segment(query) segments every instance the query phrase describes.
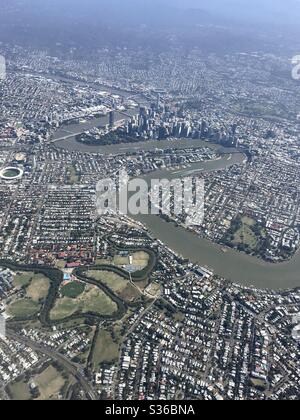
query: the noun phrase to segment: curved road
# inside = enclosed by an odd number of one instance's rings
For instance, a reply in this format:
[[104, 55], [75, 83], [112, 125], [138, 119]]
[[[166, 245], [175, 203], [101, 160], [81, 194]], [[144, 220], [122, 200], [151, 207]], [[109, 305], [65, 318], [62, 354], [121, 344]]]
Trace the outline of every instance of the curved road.
[[7, 330], [7, 337], [14, 340], [24, 344], [30, 348], [35, 351], [43, 354], [60, 363], [66, 370], [70, 375], [74, 377], [91, 400], [98, 400], [98, 398], [92, 387], [76, 365], [71, 362], [66, 358], [62, 355], [54, 350], [46, 348], [35, 342], [25, 337], [18, 335], [14, 332]]

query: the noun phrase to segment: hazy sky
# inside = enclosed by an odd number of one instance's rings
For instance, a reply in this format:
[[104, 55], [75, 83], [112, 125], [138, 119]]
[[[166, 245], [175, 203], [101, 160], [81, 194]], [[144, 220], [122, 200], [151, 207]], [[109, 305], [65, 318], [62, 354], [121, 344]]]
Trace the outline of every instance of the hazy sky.
[[95, 18], [95, 9], [100, 19], [105, 19], [107, 14], [124, 18], [144, 17], [144, 19], [166, 17], [172, 19], [172, 15], [176, 6], [180, 8], [197, 8], [203, 10], [208, 11], [215, 16], [222, 18], [253, 22], [270, 22], [286, 24], [291, 23], [298, 24], [300, 17], [300, 0], [0, 0], [1, 5], [8, 4], [12, 12], [18, 10], [27, 15], [31, 13], [37, 16], [41, 11], [42, 15], [47, 9], [52, 13], [58, 14], [62, 11], [69, 14], [79, 14], [90, 15]]
[[174, 0], [182, 7], [193, 7], [202, 8], [222, 15], [236, 17], [241, 17], [244, 19], [250, 19], [272, 21], [283, 23], [286, 19], [295, 23], [298, 23], [300, 18], [300, 0]]
[[[200, 28], [204, 27], [216, 29], [215, 37], [219, 37], [220, 43], [227, 44], [228, 40], [224, 41], [224, 35], [217, 28], [225, 28], [235, 44], [240, 40], [241, 33], [245, 32], [247, 37], [255, 39], [263, 33], [273, 39], [280, 37], [287, 39], [292, 45], [300, 37], [296, 36], [300, 31], [300, 0], [0, 0], [0, 41], [37, 43], [52, 44], [69, 42], [74, 44], [83, 43], [91, 45], [111, 43], [117, 44], [126, 38], [130, 41], [137, 37], [137, 32], [142, 38], [140, 44], [147, 42], [151, 35], [154, 43], [160, 44], [162, 38], [157, 41], [161, 29], [170, 29], [181, 36], [183, 32], [187, 43], [194, 43]], [[202, 37], [212, 35], [202, 30]], [[259, 40], [256, 45], [261, 45]]]

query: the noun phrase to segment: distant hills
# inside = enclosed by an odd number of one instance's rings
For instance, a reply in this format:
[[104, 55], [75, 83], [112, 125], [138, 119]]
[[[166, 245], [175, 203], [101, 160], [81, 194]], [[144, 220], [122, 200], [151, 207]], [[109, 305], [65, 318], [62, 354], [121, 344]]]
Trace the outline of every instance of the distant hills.
[[[136, 46], [155, 49], [166, 49], [172, 47], [176, 41], [177, 45], [187, 47], [199, 46], [208, 50], [247, 50], [256, 49], [256, 46], [269, 48], [269, 41], [278, 35], [277, 25], [284, 27], [283, 33], [285, 37], [286, 26], [293, 27], [294, 22], [298, 23], [293, 30], [299, 31], [300, 0], [104, 0], [1, 0], [0, 27], [0, 41], [53, 48], [58, 44], [68, 47], [96, 48], [103, 46]], [[269, 39], [261, 42], [262, 33], [268, 33]], [[275, 25], [276, 29], [270, 29]], [[270, 31], [274, 31], [270, 37]]]
[[178, 7], [185, 8], [200, 8], [216, 16], [241, 22], [254, 23], [277, 24], [283, 25], [286, 24], [290, 24], [299, 25], [300, 13], [300, 0], [174, 0]]
[[276, 23], [285, 24], [290, 23], [298, 24], [300, 16], [300, 0], [294, 0], [84, 0], [1, 0], [1, 9], [0, 22], [6, 19], [23, 18], [25, 22], [30, 22], [39, 17], [43, 19], [73, 20], [83, 21], [88, 18], [94, 21], [98, 19], [102, 22], [108, 22], [121, 20], [125, 23], [131, 24], [141, 22], [145, 24], [184, 22], [207, 19], [211, 21], [222, 19], [256, 23]]

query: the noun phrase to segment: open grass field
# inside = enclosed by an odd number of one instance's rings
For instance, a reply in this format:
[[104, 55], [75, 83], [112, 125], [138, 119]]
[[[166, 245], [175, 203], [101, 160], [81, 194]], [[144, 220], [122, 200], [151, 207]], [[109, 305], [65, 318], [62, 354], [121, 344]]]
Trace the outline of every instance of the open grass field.
[[127, 302], [131, 302], [138, 298], [140, 294], [136, 288], [127, 280], [115, 273], [109, 271], [95, 270], [91, 270], [88, 272], [88, 276], [95, 279], [95, 280], [100, 281], [108, 287], [114, 293], [119, 297]]
[[249, 246], [250, 249], [255, 250], [257, 247], [258, 243], [258, 239], [256, 235], [251, 228], [252, 227], [256, 224], [255, 220], [251, 219], [247, 217], [243, 217], [242, 220], [242, 224], [241, 228], [237, 230], [234, 236], [233, 244], [236, 245], [242, 244], [243, 245]]
[[8, 388], [9, 395], [11, 396], [12, 400], [21, 401], [28, 401], [31, 397], [31, 396], [28, 384], [21, 380], [22, 381], [17, 381], [9, 385]]
[[38, 281], [41, 281], [42, 286], [43, 284], [45, 285], [47, 280], [48, 286], [49, 284], [49, 279], [41, 274], [36, 274], [33, 272], [18, 272], [14, 278], [13, 283], [14, 287], [19, 288], [25, 287], [29, 287], [33, 282], [36, 287], [38, 285]]
[[11, 317], [16, 318], [25, 318], [30, 317], [36, 314], [40, 311], [42, 303], [46, 298], [48, 294], [50, 286], [50, 280], [42, 274], [36, 274], [32, 272], [20, 272], [15, 275], [14, 281], [14, 286], [19, 289], [23, 288], [26, 292], [26, 298], [19, 299], [12, 302], [7, 308], [7, 312]]
[[128, 303], [132, 303], [133, 302], [141, 296], [141, 294], [137, 288], [133, 285], [129, 283], [128, 284], [126, 287], [118, 296], [126, 302]]
[[39, 400], [55, 400], [59, 399], [59, 395], [61, 391], [65, 384], [65, 380], [57, 370], [53, 366], [49, 366], [48, 368], [34, 378], [34, 382], [39, 388], [40, 394]]
[[149, 254], [143, 251], [140, 251], [133, 254], [133, 265], [140, 266], [142, 269], [147, 267], [149, 263], [150, 258]]
[[9, 315], [14, 318], [25, 318], [30, 317], [38, 313], [40, 309], [40, 305], [36, 302], [30, 299], [21, 299], [12, 303], [8, 306], [7, 311], [8, 315]]
[[75, 167], [73, 165], [69, 165], [67, 170], [68, 172], [68, 183], [72, 185], [73, 185], [78, 183], [80, 178], [77, 174]]
[[150, 260], [149, 254], [143, 251], [139, 251], [129, 255], [129, 256], [125, 257], [119, 256], [115, 256], [113, 260], [113, 264], [120, 268], [125, 265], [129, 265], [130, 263], [130, 257], [132, 257], [132, 265], [138, 267], [140, 271], [141, 270], [147, 267], [149, 263], [149, 258]]
[[26, 292], [27, 296], [33, 300], [35, 302], [40, 302], [38, 301], [43, 300], [47, 297], [49, 290], [50, 286], [50, 282], [49, 279], [41, 275], [39, 275], [34, 277], [31, 281], [30, 285], [27, 287]]
[[30, 272], [18, 272], [14, 278], [13, 283], [14, 287], [20, 288], [25, 287], [29, 285], [32, 279], [35, 275], [34, 273]]
[[107, 265], [111, 264], [111, 263], [110, 259], [107, 259], [97, 258], [95, 264], [96, 265]]
[[118, 309], [116, 303], [111, 300], [109, 296], [108, 296], [101, 290], [95, 287], [91, 287], [89, 291], [85, 294], [83, 312], [93, 312], [98, 313], [104, 315], [112, 315]]
[[129, 257], [115, 256], [113, 259], [113, 264], [117, 266], [117, 267], [121, 267], [125, 265], [128, 265], [129, 263]]
[[108, 296], [101, 290], [97, 286], [86, 286], [85, 291], [81, 295], [74, 299], [66, 297], [61, 298], [57, 299], [55, 305], [50, 314], [51, 320], [61, 320], [69, 317], [75, 314], [84, 314], [89, 312], [93, 312], [100, 315], [112, 315], [118, 310], [116, 303]]
[[57, 259], [55, 262], [55, 267], [59, 268], [58, 269], [62, 270], [64, 269], [66, 265], [66, 261]]
[[96, 371], [102, 363], [110, 363], [118, 359], [119, 349], [119, 343], [115, 342], [112, 337], [111, 333], [105, 330], [100, 330], [96, 343], [93, 355], [93, 366]]
[[64, 297], [75, 299], [81, 295], [84, 292], [85, 288], [85, 284], [82, 283], [77, 281], [74, 281], [67, 284], [61, 288], [61, 295]]

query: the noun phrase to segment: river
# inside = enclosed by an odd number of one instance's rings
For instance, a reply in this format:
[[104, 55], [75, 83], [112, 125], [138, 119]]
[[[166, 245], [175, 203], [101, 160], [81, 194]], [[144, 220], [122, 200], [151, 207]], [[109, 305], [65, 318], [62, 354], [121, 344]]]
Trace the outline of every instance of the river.
[[298, 253], [292, 260], [279, 264], [271, 264], [254, 257], [229, 249], [225, 253], [222, 247], [199, 237], [181, 227], [177, 227], [172, 223], [168, 223], [156, 216], [140, 216], [135, 218], [146, 225], [153, 234], [170, 248], [191, 261], [210, 268], [218, 275], [241, 285], [254, 287], [260, 289], [271, 289], [275, 290], [296, 288], [300, 286], [300, 254]]
[[[241, 253], [232, 249], [228, 249], [224, 253], [224, 247], [220, 246], [202, 238], [172, 223], [168, 223], [157, 216], [138, 216], [134, 218], [143, 223], [153, 234], [157, 238], [185, 258], [212, 269], [214, 273], [243, 286], [252, 286], [259, 289], [271, 289], [275, 290], [290, 289], [300, 287], [300, 253], [296, 254], [293, 259], [283, 263], [277, 264], [268, 263], [257, 258]], [[56, 143], [56, 146], [63, 147], [69, 150], [80, 150], [85, 152], [109, 154], [132, 152], [136, 150], [153, 150], [157, 148], [179, 148], [208, 146], [222, 153], [222, 159], [198, 163], [186, 168], [158, 171], [149, 177], [155, 178], [171, 178], [183, 176], [194, 170], [206, 172], [225, 168], [234, 164], [242, 164], [246, 157], [236, 149], [224, 149], [217, 145], [212, 145], [199, 140], [155, 141], [142, 142], [134, 145], [102, 146], [92, 146], [82, 145], [72, 138]]]
[[[55, 146], [59, 148], [63, 148], [69, 151], [79, 151], [85, 153], [100, 153], [106, 155], [114, 155], [122, 153], [132, 153], [139, 150], [150, 151], [157, 149], [177, 148], [178, 149], [191, 148], [208, 147], [221, 153], [229, 154], [231, 153], [235, 154], [239, 151], [233, 148], [231, 149], [225, 148], [200, 140], [183, 139], [177, 140], [153, 140], [134, 143], [102, 146], [94, 145], [88, 145], [75, 141], [75, 134], [69, 138], [60, 140], [60, 138], [67, 134], [65, 131], [78, 133], [91, 128], [95, 126], [95, 121], [90, 121], [83, 124], [73, 124], [70, 126], [66, 126], [55, 133], [53, 139], [55, 142]], [[101, 117], [101, 122], [103, 122], [102, 118], [108, 118], [106, 117]], [[97, 119], [97, 123], [99, 123], [99, 119]]]
[[[293, 259], [283, 263], [273, 264], [235, 250], [218, 245], [200, 237], [189, 231], [172, 223], [168, 223], [158, 216], [144, 215], [140, 215], [134, 218], [144, 224], [152, 233], [155, 237], [159, 239], [169, 247], [185, 258], [212, 269], [216, 274], [241, 285], [254, 287], [260, 289], [271, 289], [275, 290], [290, 289], [300, 287], [300, 251], [295, 255]], [[223, 169], [234, 164], [239, 164], [243, 162], [245, 158], [244, 154], [237, 153], [235, 154], [224, 154], [221, 160], [210, 161], [199, 164], [194, 164], [191, 168], [169, 171], [158, 171], [148, 177], [148, 181], [152, 178], [166, 178], [170, 179], [181, 176], [188, 175], [190, 171], [196, 168], [200, 171], [207, 172], [219, 169]]]
[[[109, 115], [105, 115], [98, 118], [94, 117], [85, 121], [80, 123], [64, 124], [52, 135], [51, 140], [58, 147], [79, 151], [87, 151], [93, 153], [99, 151], [99, 146], [88, 146], [84, 143], [78, 142], [75, 139], [76, 136], [88, 130], [90, 130], [96, 127], [101, 128], [105, 126], [109, 123]], [[129, 119], [139, 112], [135, 109], [131, 109], [126, 111], [126, 115], [120, 112], [115, 112], [115, 118], [116, 122]]]

